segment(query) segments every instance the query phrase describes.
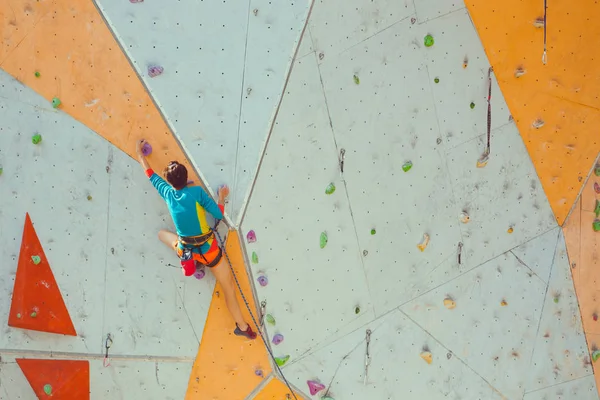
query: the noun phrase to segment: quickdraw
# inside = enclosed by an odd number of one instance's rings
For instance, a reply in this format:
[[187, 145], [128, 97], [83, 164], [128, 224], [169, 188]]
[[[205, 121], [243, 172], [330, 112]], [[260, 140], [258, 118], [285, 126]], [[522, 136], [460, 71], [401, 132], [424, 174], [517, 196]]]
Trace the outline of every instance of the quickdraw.
[[111, 347], [113, 343], [112, 335], [108, 332], [105, 342], [105, 355], [103, 361], [103, 367], [107, 367], [110, 366], [109, 350]]

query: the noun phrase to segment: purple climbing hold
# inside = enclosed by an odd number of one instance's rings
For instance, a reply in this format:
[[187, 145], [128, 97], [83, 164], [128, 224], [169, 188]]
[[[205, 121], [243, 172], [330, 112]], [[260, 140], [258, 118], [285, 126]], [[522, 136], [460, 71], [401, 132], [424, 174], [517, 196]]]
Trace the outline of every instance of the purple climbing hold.
[[144, 142], [142, 149], [142, 153], [144, 156], [148, 156], [152, 153], [152, 149], [151, 145], [148, 142]]
[[205, 272], [204, 268], [197, 270], [193, 275], [196, 279], [200, 280], [204, 278], [205, 274]]
[[272, 339], [272, 343], [275, 345], [278, 345], [283, 342], [284, 338], [283, 335], [278, 333], [279, 334], [275, 334]]
[[268, 285], [268, 280], [266, 276], [262, 275], [258, 277], [257, 280], [260, 285], [260, 286], [264, 287]]
[[162, 74], [164, 72], [164, 68], [160, 66], [156, 66], [154, 65], [148, 67], [148, 75], [152, 78]]
[[318, 382], [310, 380], [308, 381], [307, 382], [307, 386], [308, 385], [311, 396], [313, 396], [317, 394], [320, 391], [324, 390], [326, 387], [326, 386], [319, 382]]
[[256, 241], [256, 234], [254, 230], [250, 230], [247, 234], [247, 239], [248, 243], [255, 243]]
[[264, 374], [262, 369], [256, 369], [255, 371], [255, 375], [259, 377], [264, 378]]

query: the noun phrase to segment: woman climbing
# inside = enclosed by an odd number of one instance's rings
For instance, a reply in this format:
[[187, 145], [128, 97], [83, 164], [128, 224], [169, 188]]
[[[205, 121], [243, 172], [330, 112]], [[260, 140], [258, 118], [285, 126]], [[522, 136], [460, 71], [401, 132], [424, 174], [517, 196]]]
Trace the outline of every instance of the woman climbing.
[[163, 172], [166, 181], [154, 172], [150, 167], [142, 151], [146, 141], [142, 140], [137, 143], [137, 152], [140, 162], [152, 184], [166, 203], [176, 229], [177, 234], [166, 230], [159, 231], [158, 236], [159, 240], [174, 250], [180, 259], [184, 276], [192, 276], [198, 268], [208, 267], [213, 273], [217, 281], [221, 286], [228, 308], [236, 324], [235, 335], [242, 336], [252, 339], [256, 339], [256, 334], [244, 320], [236, 295], [233, 277], [228, 263], [222, 256], [222, 251], [218, 244], [213, 231], [208, 225], [206, 220], [205, 209], [217, 220], [222, 220], [225, 200], [230, 192], [226, 186], [221, 187], [218, 192], [219, 200], [218, 204], [200, 187], [188, 187], [188, 173], [186, 167], [176, 161], [170, 162]]

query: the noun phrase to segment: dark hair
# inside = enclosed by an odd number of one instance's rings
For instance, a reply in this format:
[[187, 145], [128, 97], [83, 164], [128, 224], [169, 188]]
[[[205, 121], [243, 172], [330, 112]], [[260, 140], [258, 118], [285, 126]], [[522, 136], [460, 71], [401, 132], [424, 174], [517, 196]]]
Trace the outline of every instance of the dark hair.
[[163, 173], [166, 179], [176, 190], [180, 190], [184, 188], [187, 184], [188, 180], [188, 172], [185, 166], [181, 164], [176, 161], [171, 161], [164, 170]]

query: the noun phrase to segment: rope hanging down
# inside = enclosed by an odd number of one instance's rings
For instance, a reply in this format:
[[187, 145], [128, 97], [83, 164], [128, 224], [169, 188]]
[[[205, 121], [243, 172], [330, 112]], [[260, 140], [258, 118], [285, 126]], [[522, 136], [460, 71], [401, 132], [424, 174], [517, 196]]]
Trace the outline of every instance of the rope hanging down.
[[477, 167], [480, 168], [484, 167], [488, 162], [491, 149], [491, 98], [492, 78], [491, 76], [493, 69], [491, 66], [488, 71], [488, 93], [487, 102], [488, 106], [487, 111], [487, 142], [485, 151], [477, 162]]
[[218, 239], [218, 242], [227, 261], [241, 296], [251, 317], [253, 323], [257, 330], [257, 332], [260, 336], [269, 354], [278, 373], [289, 390], [294, 399], [294, 400], [298, 400], [296, 395], [289, 382], [283, 374], [279, 366], [275, 361], [275, 357], [268, 343], [261, 330], [261, 327], [256, 320], [249, 303], [246, 298], [243, 292], [225, 247], [225, 244], [220, 234], [216, 228], [220, 221], [221, 220], [217, 220], [213, 229]]
[[543, 52], [542, 61], [544, 65], [547, 63], [547, 12], [547, 0], [544, 0], [544, 25], [543, 27], [544, 31], [543, 36], [544, 34], [544, 48]]

